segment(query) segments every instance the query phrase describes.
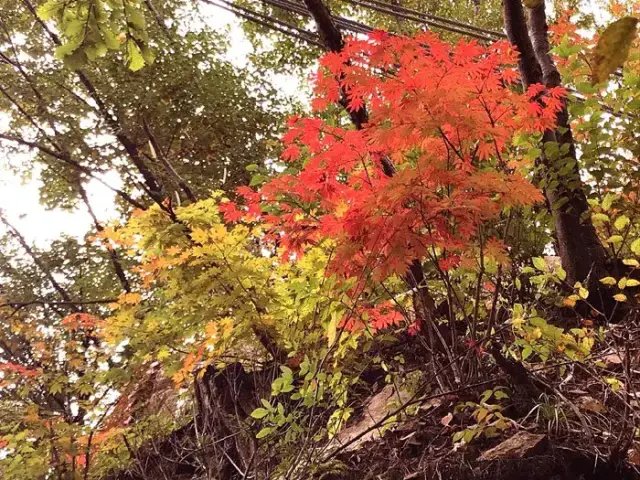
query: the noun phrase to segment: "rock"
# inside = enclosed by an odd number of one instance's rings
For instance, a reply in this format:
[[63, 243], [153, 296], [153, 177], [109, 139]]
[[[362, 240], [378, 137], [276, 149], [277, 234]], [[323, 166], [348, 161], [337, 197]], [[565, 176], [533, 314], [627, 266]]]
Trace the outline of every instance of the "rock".
[[603, 356], [602, 360], [607, 368], [612, 369], [622, 368], [621, 367], [623, 363], [623, 358], [619, 354], [615, 353], [610, 353], [610, 354]]
[[345, 449], [349, 451], [357, 450], [363, 443], [380, 438], [384, 430], [384, 418], [410, 397], [409, 393], [404, 391], [396, 391], [392, 385], [387, 385], [378, 393], [370, 398], [364, 409], [364, 414], [362, 418], [338, 433], [334, 440], [339, 446], [354, 441]]
[[520, 459], [529, 457], [543, 452], [547, 448], [546, 435], [542, 434], [535, 434], [524, 431], [521, 431], [491, 449], [486, 451], [480, 456], [479, 460], [486, 461], [509, 459]]

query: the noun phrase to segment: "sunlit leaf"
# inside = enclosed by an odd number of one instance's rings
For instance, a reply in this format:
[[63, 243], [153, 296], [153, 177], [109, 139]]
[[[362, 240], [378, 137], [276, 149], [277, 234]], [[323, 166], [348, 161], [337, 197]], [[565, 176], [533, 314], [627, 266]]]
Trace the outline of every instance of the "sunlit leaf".
[[592, 80], [594, 84], [605, 81], [617, 68], [621, 67], [628, 57], [631, 44], [635, 38], [638, 19], [634, 17], [624, 17], [610, 24], [602, 33], [593, 53], [592, 64]]

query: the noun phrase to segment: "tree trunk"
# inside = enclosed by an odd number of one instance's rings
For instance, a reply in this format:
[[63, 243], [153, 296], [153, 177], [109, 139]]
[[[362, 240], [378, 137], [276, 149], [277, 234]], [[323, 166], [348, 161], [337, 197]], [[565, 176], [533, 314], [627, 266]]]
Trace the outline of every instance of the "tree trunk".
[[[558, 253], [570, 284], [587, 280], [592, 292], [601, 293], [598, 280], [604, 276], [608, 270], [608, 255], [599, 238], [591, 221], [584, 185], [580, 176], [574, 141], [570, 126], [566, 104], [557, 117], [558, 130], [544, 132], [543, 143], [556, 142], [561, 150], [566, 149], [566, 154], [560, 154], [560, 158], [550, 158], [543, 153], [540, 160], [544, 168], [543, 190], [551, 209], [554, 222]], [[503, 11], [506, 30], [509, 40], [520, 51], [519, 68], [525, 88], [537, 82], [552, 87], [560, 86], [561, 81], [560, 75], [549, 53], [549, 48], [544, 2], [529, 11], [529, 21], [527, 22], [521, 0], [503, 0]], [[572, 164], [570, 171], [561, 175], [560, 171], [568, 162]], [[602, 298], [597, 307], [604, 307], [605, 302]]]

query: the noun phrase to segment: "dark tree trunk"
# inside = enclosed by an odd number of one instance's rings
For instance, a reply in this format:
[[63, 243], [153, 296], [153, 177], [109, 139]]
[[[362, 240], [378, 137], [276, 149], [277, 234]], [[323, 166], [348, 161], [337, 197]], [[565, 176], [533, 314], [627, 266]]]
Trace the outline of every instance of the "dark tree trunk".
[[[599, 238], [591, 221], [584, 185], [580, 177], [574, 141], [569, 123], [568, 111], [565, 104], [557, 119], [558, 130], [545, 132], [543, 142], [557, 142], [561, 151], [565, 148], [567, 153], [557, 158], [550, 158], [543, 153], [541, 163], [544, 167], [543, 189], [551, 209], [554, 222], [558, 253], [569, 283], [588, 280], [591, 291], [601, 294], [598, 279], [605, 276], [608, 269], [608, 255]], [[503, 11], [506, 30], [509, 40], [520, 52], [519, 67], [525, 88], [534, 83], [541, 83], [551, 87], [559, 86], [561, 82], [560, 75], [549, 53], [549, 47], [544, 3], [529, 11], [529, 17], [527, 22], [521, 0], [503, 0]], [[569, 161], [572, 165], [570, 172], [561, 174], [560, 171]], [[605, 303], [603, 299], [596, 306], [605, 308]]]

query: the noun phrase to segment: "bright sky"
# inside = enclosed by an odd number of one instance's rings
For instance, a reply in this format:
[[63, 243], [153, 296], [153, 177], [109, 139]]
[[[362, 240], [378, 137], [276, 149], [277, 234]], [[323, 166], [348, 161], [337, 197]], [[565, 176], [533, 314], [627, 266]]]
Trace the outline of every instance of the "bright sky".
[[[31, 179], [24, 180], [8, 167], [12, 164], [19, 164], [28, 159], [29, 155], [20, 156], [15, 155], [10, 158], [0, 158], [0, 206], [11, 223], [30, 241], [40, 246], [45, 246], [55, 239], [65, 234], [81, 238], [91, 226], [92, 221], [84, 206], [74, 211], [66, 211], [59, 209], [47, 210], [40, 204], [38, 191], [42, 182], [38, 171], [31, 172]], [[247, 64], [247, 58], [252, 49], [242, 30], [238, 21], [232, 13], [209, 4], [199, 5], [205, 22], [217, 30], [229, 27], [229, 41], [232, 46], [227, 54], [226, 58], [240, 69]], [[95, 180], [89, 183], [87, 190], [92, 207], [100, 221], [105, 222], [115, 217], [114, 194], [108, 189]], [[271, 80], [287, 97], [299, 94], [302, 90], [297, 79], [292, 77], [276, 76]], [[119, 177], [114, 174], [102, 179], [113, 186], [119, 186]], [[7, 117], [0, 113], [0, 131], [7, 131]], [[189, 29], [198, 25], [189, 25]]]

